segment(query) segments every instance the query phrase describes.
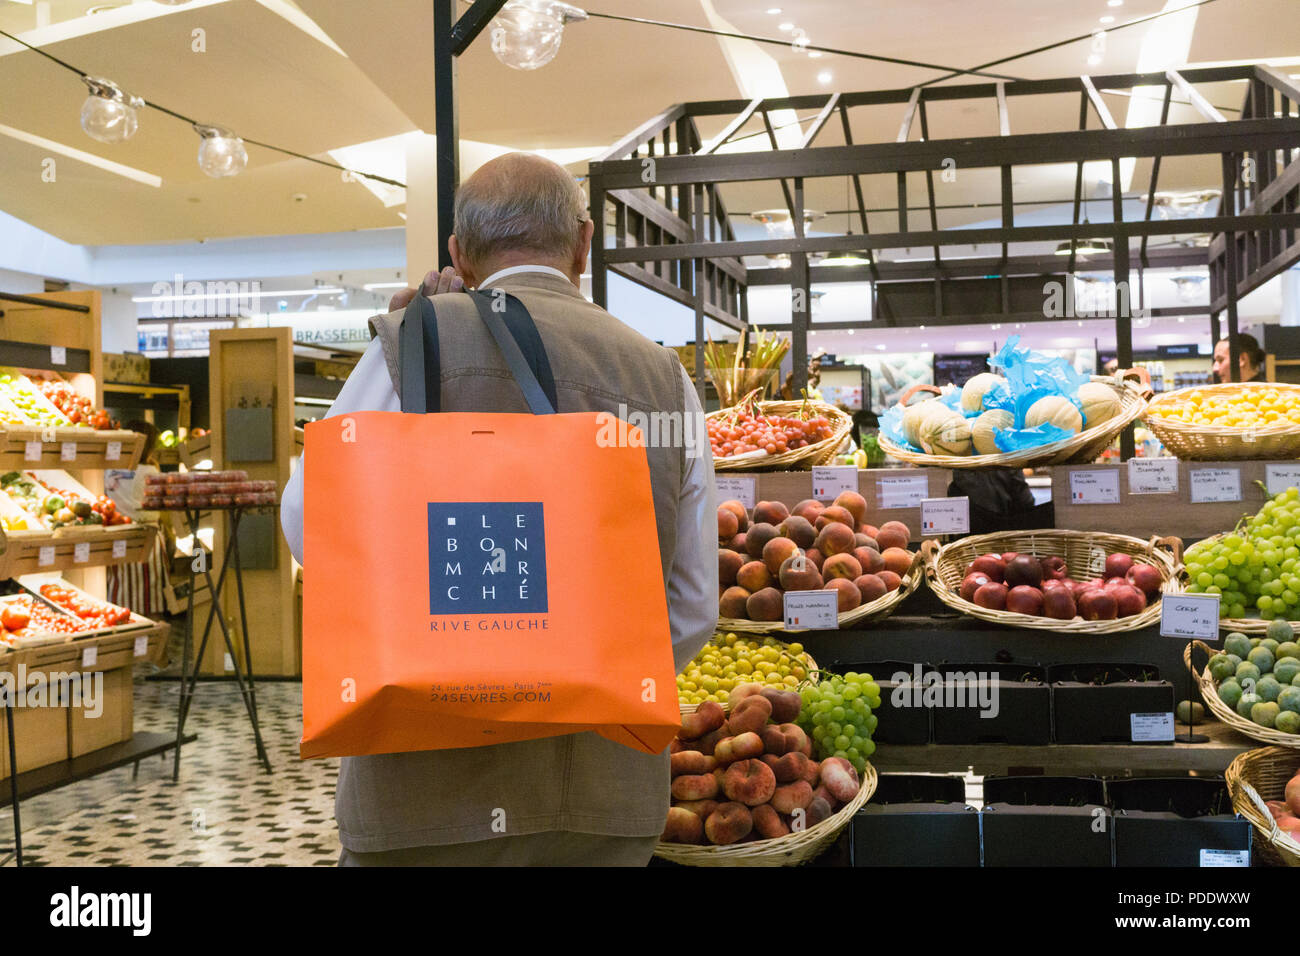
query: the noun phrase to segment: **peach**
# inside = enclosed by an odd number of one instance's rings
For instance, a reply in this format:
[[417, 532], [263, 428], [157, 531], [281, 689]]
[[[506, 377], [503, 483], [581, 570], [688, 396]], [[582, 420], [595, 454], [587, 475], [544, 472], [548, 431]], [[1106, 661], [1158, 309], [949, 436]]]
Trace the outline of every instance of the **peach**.
[[813, 799], [813, 787], [803, 779], [774, 788], [771, 798], [771, 807], [782, 814], [792, 814], [796, 808], [806, 810]]
[[681, 801], [674, 803], [674, 806], [686, 810], [695, 814], [703, 821], [720, 805], [719, 801], [712, 799], [704, 799], [706, 800], [686, 801]]
[[718, 552], [719, 574], [719, 581], [722, 586], [727, 587], [736, 584], [736, 575], [745, 562], [744, 558], [739, 554], [727, 548], [720, 548]]
[[786, 591], [818, 590], [823, 586], [823, 577], [805, 554], [802, 558], [796, 556], [787, 560], [780, 569], [779, 580], [781, 587]]
[[781, 591], [770, 586], [754, 592], [747, 601], [746, 608], [748, 618], [755, 621], [783, 621], [784, 613], [783, 597]]
[[902, 580], [901, 576], [894, 572], [887, 569], [884, 569], [877, 573], [877, 577], [884, 583], [888, 591], [892, 591], [896, 590], [901, 586]]
[[849, 530], [851, 534], [856, 532], [857, 525], [848, 509], [833, 505], [823, 510], [814, 523], [815, 527], [819, 530], [823, 530], [828, 524], [837, 523], [845, 525]]
[[847, 490], [842, 492], [835, 498], [833, 505], [844, 509], [851, 513], [853, 519], [851, 525], [854, 529], [858, 527], [865, 521], [868, 505], [865, 498], [857, 492]]
[[722, 706], [715, 701], [703, 701], [693, 713], [685, 715], [682, 719], [682, 727], [677, 736], [684, 740], [695, 740], [721, 728], [726, 720], [726, 714]]
[[669, 748], [669, 756], [682, 752], [687, 749], [686, 744], [679, 737], [675, 737], [670, 743]]
[[717, 512], [718, 538], [723, 541], [729, 540], [739, 532], [739, 521], [733, 512], [723, 507], [718, 507]]
[[867, 523], [859, 524], [858, 531], [867, 535], [870, 537], [875, 538], [879, 532], [878, 527]]
[[791, 831], [771, 805], [766, 804], [755, 807], [752, 811], [754, 830], [763, 838], [773, 838], [788, 835]]
[[826, 581], [825, 588], [838, 591], [837, 606], [838, 613], [845, 613], [858, 607], [861, 603], [861, 593], [853, 580], [841, 577]]
[[866, 546], [857, 548], [853, 551], [853, 555], [860, 565], [864, 574], [876, 574], [885, 567], [883, 559], [879, 551], [873, 547]]
[[727, 542], [726, 547], [730, 550], [734, 551], [742, 555], [747, 555], [746, 546], [747, 536], [745, 532], [741, 532]]
[[732, 499], [721, 503], [719, 508], [729, 510], [736, 516], [738, 524], [738, 528], [741, 532], [745, 531], [749, 524], [749, 520], [748, 513], [744, 505], [740, 501]]
[[864, 573], [864, 569], [855, 557], [848, 553], [839, 553], [826, 558], [821, 570], [824, 579], [828, 580], [836, 578], [842, 578], [852, 581]]
[[764, 687], [760, 694], [772, 704], [771, 720], [776, 723], [787, 723], [795, 720], [802, 709], [802, 698], [798, 692], [771, 687]]
[[728, 706], [733, 709], [737, 707], [740, 702], [746, 698], [757, 695], [761, 695], [765, 685], [758, 682], [748, 682], [737, 686], [730, 691], [728, 697]]
[[815, 523], [816, 518], [824, 511], [826, 506], [816, 499], [806, 499], [801, 501], [791, 510], [791, 514], [802, 517], [811, 524]]
[[896, 520], [891, 520], [880, 526], [879, 532], [883, 532], [887, 530], [901, 534], [910, 541], [911, 537], [911, 531], [908, 525], [903, 522]]
[[828, 557], [838, 553], [852, 551], [855, 545], [854, 532], [846, 525], [837, 522], [833, 522], [823, 527], [815, 542], [815, 549]]
[[681, 800], [689, 801], [709, 799], [715, 797], [718, 792], [718, 781], [712, 772], [700, 774], [678, 776], [672, 780], [671, 789], [671, 797]]
[[764, 755], [763, 759], [773, 770], [774, 776], [779, 784], [791, 783], [802, 779], [812, 784], [818, 776], [817, 764], [798, 749], [779, 756], [772, 754]]
[[913, 553], [903, 548], [891, 548], [886, 549], [881, 555], [886, 569], [893, 572], [901, 577], [906, 576], [911, 567], [914, 557]]
[[725, 725], [707, 733], [696, 741], [696, 748], [701, 752], [707, 755], [714, 755], [716, 745], [723, 740], [731, 736], [726, 732]]
[[753, 828], [752, 812], [743, 803], [729, 802], [720, 805], [705, 821], [705, 834], [709, 841], [716, 845], [726, 845], [738, 842], [750, 834]]
[[838, 757], [830, 757], [821, 762], [821, 782], [836, 800], [843, 803], [849, 802], [857, 795], [859, 788], [859, 780], [856, 770], [848, 760]]
[[751, 560], [746, 563], [737, 571], [736, 584], [752, 593], [772, 585], [773, 577], [765, 562], [760, 560]]
[[779, 525], [778, 531], [781, 535], [794, 541], [799, 548], [804, 549], [812, 547], [818, 532], [807, 519], [798, 515], [792, 515]]
[[688, 750], [671, 755], [670, 760], [670, 771], [672, 777], [687, 775], [697, 775], [711, 773], [718, 763], [713, 756], [706, 755], [701, 752]]
[[746, 552], [752, 560], [759, 560], [762, 555], [763, 549], [769, 541], [778, 536], [776, 528], [769, 523], [754, 523], [746, 532], [746, 538], [745, 542]]
[[776, 782], [772, 769], [760, 760], [746, 759], [731, 764], [727, 769], [724, 780], [724, 791], [728, 799], [752, 807], [767, 803], [771, 800], [776, 789]]
[[765, 756], [781, 756], [798, 749], [798, 741], [789, 738], [779, 725], [770, 724], [762, 728], [759, 732], [764, 744]]
[[700, 817], [694, 813], [677, 807], [669, 807], [665, 827], [661, 836], [661, 841], [668, 843], [698, 844], [703, 842], [704, 830], [704, 824]]
[[764, 547], [762, 557], [762, 562], [773, 577], [777, 576], [784, 561], [798, 553], [800, 549], [796, 543], [789, 538], [777, 537], [769, 541]]
[[908, 536], [900, 532], [895, 529], [891, 529], [887, 526], [882, 528], [876, 536], [876, 540], [882, 549], [897, 548], [902, 549], [906, 549], [909, 543]]
[[719, 616], [723, 618], [742, 619], [747, 616], [747, 602], [752, 593], [748, 590], [739, 586], [731, 586], [724, 591], [719, 600]]
[[[745, 760], [758, 757], [763, 753], [763, 741], [756, 732], [747, 732], [742, 734], [721, 740], [715, 747], [714, 752], [720, 770], [739, 760]], [[681, 799], [699, 799], [684, 797]]]
[[854, 584], [858, 587], [861, 599], [861, 604], [867, 604], [884, 596], [888, 591], [883, 580], [875, 574], [864, 574], [855, 579]]
[[824, 553], [814, 548], [805, 550], [805, 557], [820, 571], [824, 562]]
[[733, 708], [726, 725], [733, 736], [760, 731], [766, 724], [772, 713], [772, 703], [760, 693], [746, 697]]
[[773, 525], [778, 525], [790, 515], [790, 511], [784, 503], [777, 501], [761, 501], [756, 504], [753, 514], [755, 523], [765, 523]]
[[827, 801], [821, 798], [814, 798], [808, 806], [805, 812], [805, 829], [815, 826], [833, 815], [833, 809]]
[[837, 808], [839, 803], [826, 787], [820, 780], [814, 790], [814, 800], [821, 799], [833, 810]]

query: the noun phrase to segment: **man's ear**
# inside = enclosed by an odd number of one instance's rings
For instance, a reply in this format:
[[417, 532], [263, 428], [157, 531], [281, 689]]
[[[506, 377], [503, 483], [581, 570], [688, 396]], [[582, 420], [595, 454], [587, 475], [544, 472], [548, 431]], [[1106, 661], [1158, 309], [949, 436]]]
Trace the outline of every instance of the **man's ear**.
[[572, 265], [574, 275], [579, 276], [585, 271], [594, 233], [594, 220], [588, 219], [580, 226], [578, 243], [574, 253]]
[[461, 251], [456, 237], [453, 233], [448, 239], [448, 250], [454, 269], [464, 282], [466, 288], [477, 288], [478, 280]]

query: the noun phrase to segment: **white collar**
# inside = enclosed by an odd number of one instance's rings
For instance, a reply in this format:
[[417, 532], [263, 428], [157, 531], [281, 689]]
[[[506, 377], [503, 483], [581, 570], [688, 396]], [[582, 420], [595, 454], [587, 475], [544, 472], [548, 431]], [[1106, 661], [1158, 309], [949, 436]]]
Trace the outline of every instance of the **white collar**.
[[552, 267], [541, 265], [524, 264], [499, 270], [480, 283], [478, 288], [485, 288], [491, 286], [495, 281], [511, 275], [526, 273], [541, 273], [556, 276], [570, 282], [569, 277], [559, 270]]

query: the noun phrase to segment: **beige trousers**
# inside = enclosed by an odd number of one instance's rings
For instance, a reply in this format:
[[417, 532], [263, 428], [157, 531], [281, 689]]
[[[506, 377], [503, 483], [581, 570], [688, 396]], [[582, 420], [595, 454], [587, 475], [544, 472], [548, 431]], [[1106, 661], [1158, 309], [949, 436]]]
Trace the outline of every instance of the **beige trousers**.
[[343, 848], [338, 866], [595, 866], [599, 867], [614, 866], [641, 867], [648, 865], [659, 837], [628, 837], [606, 836], [564, 831], [553, 831], [465, 843], [410, 848], [383, 852], [355, 853]]

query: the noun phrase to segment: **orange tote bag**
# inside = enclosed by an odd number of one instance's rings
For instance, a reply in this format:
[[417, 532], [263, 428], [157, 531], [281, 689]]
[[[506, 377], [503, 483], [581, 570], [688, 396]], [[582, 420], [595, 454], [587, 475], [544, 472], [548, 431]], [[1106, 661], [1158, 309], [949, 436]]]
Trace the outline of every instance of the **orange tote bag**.
[[401, 333], [402, 413], [368, 411], [334, 416], [305, 426], [303, 729], [303, 758], [464, 748], [589, 731], [647, 753], [662, 752], [679, 728], [679, 711], [647, 456], [640, 431], [604, 413], [553, 414], [554, 386], [535, 326], [520, 302], [510, 298], [504, 318], [475, 293], [479, 310], [535, 414], [417, 413], [438, 408], [437, 324], [430, 301], [419, 295], [405, 314]]

